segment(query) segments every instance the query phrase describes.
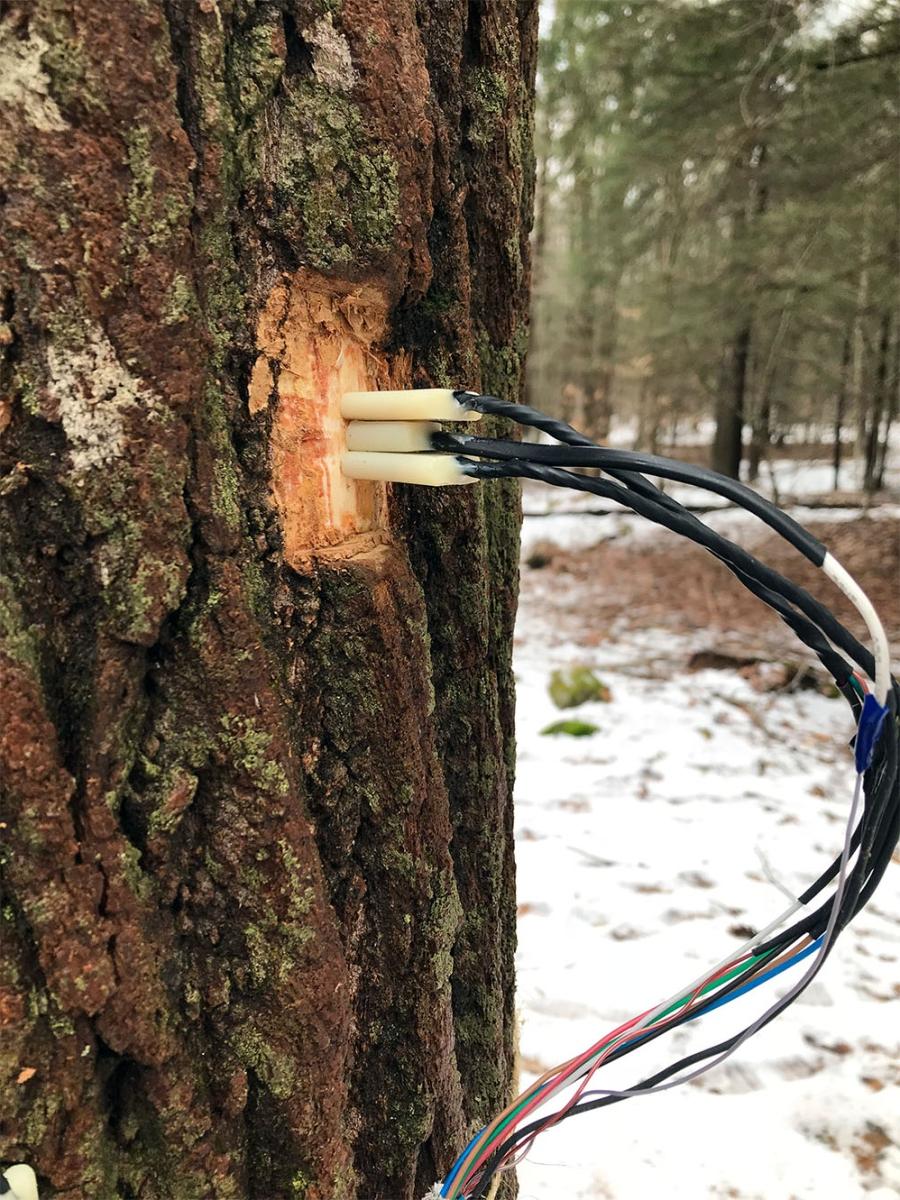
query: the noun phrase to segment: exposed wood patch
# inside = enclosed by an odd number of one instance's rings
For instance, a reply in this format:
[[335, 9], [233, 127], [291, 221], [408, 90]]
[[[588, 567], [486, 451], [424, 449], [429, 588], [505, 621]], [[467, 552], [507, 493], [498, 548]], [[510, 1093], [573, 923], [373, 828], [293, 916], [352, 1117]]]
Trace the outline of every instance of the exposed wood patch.
[[330, 558], [360, 553], [360, 539], [373, 546], [386, 539], [387, 517], [385, 486], [349, 480], [341, 473], [340, 462], [345, 446], [345, 424], [340, 414], [340, 399], [345, 391], [402, 385], [409, 371], [405, 359], [390, 361], [380, 347], [387, 325], [389, 302], [384, 292], [370, 285], [356, 285], [330, 280], [308, 271], [300, 271], [274, 286], [257, 326], [258, 356], [250, 380], [249, 407], [254, 414], [273, 404], [270, 453], [273, 498], [282, 516], [285, 560], [295, 565], [326, 549]]

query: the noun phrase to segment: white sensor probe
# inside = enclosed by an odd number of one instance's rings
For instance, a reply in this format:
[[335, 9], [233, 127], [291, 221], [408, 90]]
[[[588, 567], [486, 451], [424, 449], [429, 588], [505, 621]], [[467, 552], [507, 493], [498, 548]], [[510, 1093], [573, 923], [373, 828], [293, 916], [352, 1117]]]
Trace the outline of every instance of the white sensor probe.
[[452, 389], [445, 388], [383, 391], [361, 391], [344, 393], [341, 403], [341, 413], [345, 420], [390, 421], [425, 421], [429, 420], [472, 421], [480, 419], [480, 414], [466, 408], [458, 402]]
[[352, 421], [347, 425], [346, 442], [349, 451], [390, 452], [397, 453], [428, 452], [432, 450], [431, 435], [440, 431], [440, 426], [434, 421]]
[[380, 452], [348, 452], [342, 456], [342, 469], [344, 474], [354, 479], [431, 486], [444, 486], [476, 482], [463, 473], [462, 465], [454, 456], [439, 454], [411, 454]]
[[0, 1197], [6, 1196], [10, 1200], [39, 1200], [36, 1175], [33, 1169], [25, 1164], [17, 1164], [9, 1167], [0, 1174]]

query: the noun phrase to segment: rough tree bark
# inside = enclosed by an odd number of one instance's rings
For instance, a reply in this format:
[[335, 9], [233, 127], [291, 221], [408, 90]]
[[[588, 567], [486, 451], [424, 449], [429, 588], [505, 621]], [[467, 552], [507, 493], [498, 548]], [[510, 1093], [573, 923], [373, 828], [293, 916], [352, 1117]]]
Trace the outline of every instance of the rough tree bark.
[[[541, 296], [547, 245], [549, 193], [550, 186], [548, 149], [550, 140], [549, 123], [545, 105], [543, 111], [543, 118], [538, 120], [535, 131], [535, 145], [536, 175], [534, 197], [534, 227], [531, 242], [533, 265], [531, 275], [531, 312]], [[538, 322], [530, 322], [529, 345], [529, 368], [525, 381], [525, 402], [538, 409], [547, 407], [548, 397], [541, 387], [535, 364], [540, 361], [537, 343]]]
[[519, 495], [505, 486], [426, 493], [344, 484], [323, 458], [340, 392], [353, 386], [459, 383], [515, 398], [520, 390], [526, 309], [536, 6], [532, 0], [128, 0], [0, 3], [0, 697], [2, 900], [0, 927], [0, 1159], [32, 1162], [48, 1197], [160, 1200], [260, 1197], [311, 1200], [414, 1200], [437, 1178], [471, 1131], [507, 1097], [513, 1068], [512, 633]]

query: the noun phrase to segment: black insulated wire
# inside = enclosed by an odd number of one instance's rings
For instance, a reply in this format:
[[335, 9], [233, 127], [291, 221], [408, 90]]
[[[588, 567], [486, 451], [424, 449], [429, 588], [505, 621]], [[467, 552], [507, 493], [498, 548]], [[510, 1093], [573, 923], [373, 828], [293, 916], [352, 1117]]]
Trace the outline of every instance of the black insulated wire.
[[[660, 470], [664, 476], [724, 495], [762, 520], [819, 568], [824, 560], [826, 548], [783, 511], [743, 485], [712, 472], [647, 455], [633, 455], [629, 452], [614, 452], [595, 447], [572, 449], [565, 447], [542, 446], [448, 434], [436, 434], [433, 440], [436, 449], [510, 462], [525, 462], [532, 465], [565, 468], [575, 465], [603, 468], [607, 474], [617, 474], [602, 461], [609, 455], [615, 453], [618, 461], [624, 458], [672, 465]], [[823, 606], [800, 587], [790, 584], [793, 595], [790, 599], [820, 625], [828, 636], [847, 653], [871, 676], [874, 670], [874, 659], [868, 650]], [[665, 508], [695, 522], [711, 540], [720, 537], [681, 505], [671, 501]], [[655, 519], [648, 510], [605, 492], [596, 492], [629, 507], [650, 519]], [[640, 490], [634, 492], [645, 505], [665, 495], [659, 491], [654, 498]], [[731, 548], [734, 544], [721, 537], [720, 543]], [[628, 473], [630, 478], [643, 480], [643, 476]], [[710, 541], [701, 541], [709, 549], [715, 550]], [[682, 528], [674, 530], [689, 537]], [[654, 473], [656, 468], [645, 466]]]
[[[456, 393], [458, 401], [475, 410], [508, 417], [549, 434], [565, 445], [546, 446], [437, 434], [435, 448], [495, 460], [477, 463], [461, 458], [465, 472], [479, 478], [525, 477], [604, 496], [702, 545], [722, 561], [751, 592], [767, 603], [820, 658], [859, 718], [860, 702], [850, 683], [850, 668], [828, 639], [846, 652], [871, 676], [874, 668], [873, 656], [815, 598], [710, 529], [644, 478], [641, 471], [720, 493], [762, 519], [817, 566], [825, 560], [826, 548], [779, 508], [740, 484], [711, 472], [655, 456], [597, 447], [571, 427], [527, 407], [469, 393]], [[865, 906], [884, 874], [900, 838], [900, 687], [894, 680], [887, 701], [888, 714], [871, 763], [864, 772], [862, 811], [849, 844], [857, 859], [847, 873], [831, 941], [824, 946], [802, 990], [818, 975], [840, 932]], [[617, 1060], [710, 1009], [719, 1000], [751, 980], [802, 939], [815, 940], [827, 931], [834, 907], [834, 897], [754, 950], [759, 960], [748, 970], [709, 994], [692, 1008], [613, 1051], [608, 1061]], [[592, 1099], [591, 1092], [564, 1114], [538, 1118], [500, 1143], [482, 1169], [466, 1200], [483, 1200], [497, 1171], [512, 1154], [550, 1124], [630, 1098], [619, 1094]], [[685, 1058], [635, 1085], [636, 1092], [656, 1086], [685, 1069], [730, 1050], [754, 1027], [749, 1026], [727, 1040]], [[799, 899], [806, 906], [838, 875], [841, 860], [840, 854]], [[578, 475], [565, 467], [598, 467], [618, 482]], [[766, 1025], [797, 998], [789, 993], [766, 1014]]]
[[[708, 528], [697, 522], [707, 535], [701, 542], [732, 569], [746, 586], [777, 611], [802, 640], [808, 644], [831, 671], [841, 691], [850, 701], [856, 717], [859, 711], [859, 702], [851, 698], [853, 691], [846, 686], [849, 673], [845, 663], [828, 648], [827, 644], [808, 623], [803, 623], [797, 614], [735, 564], [708, 540], [717, 537]], [[616, 486], [563, 471], [541, 470], [525, 459], [517, 458], [490, 464], [472, 464], [471, 472], [483, 477], [521, 475], [593, 492], [625, 503], [638, 512], [644, 505], [624, 498]], [[842, 628], [836, 629], [833, 615], [810, 596], [776, 574], [774, 578], [780, 582], [793, 600], [798, 601], [837, 637], [843, 640], [853, 637]], [[804, 930], [814, 929], [825, 924], [829, 910], [827, 906], [790, 929], [778, 940], [785, 943]], [[806, 903], [826, 885], [837, 869], [837, 860], [806, 894]], [[678, 529], [669, 514], [653, 514], [645, 509], [644, 514], [666, 526], [691, 537], [688, 529]], [[509, 442], [508, 448], [519, 453], [533, 449]], [[721, 545], [731, 549], [733, 544], [721, 539]], [[734, 546], [740, 555], [747, 553]], [[455, 439], [450, 440], [456, 449]]]
[[[871, 677], [874, 673], [874, 657], [815, 597], [762, 563], [746, 550], [718, 534], [682, 507], [677, 511], [657, 505], [650, 500], [618, 484], [547, 465], [534, 463], [523, 457], [493, 462], [471, 462], [463, 468], [467, 475], [478, 478], [521, 477], [592, 493], [613, 501], [707, 548], [733, 570], [750, 576], [800, 609], [832, 642], [846, 653]], [[846, 682], [849, 673], [845, 673], [837, 683]]]
[[645, 472], [658, 477], [698, 487], [728, 499], [752, 513], [776, 531], [817, 567], [822, 567], [827, 550], [823, 544], [780, 508], [742, 483], [706, 468], [655, 455], [596, 446], [527, 444], [467, 435], [436, 435], [444, 442], [435, 447], [487, 458], [521, 458], [563, 467], [594, 467], [609, 471]]
[[[603, 1095], [596, 1099], [583, 1099], [559, 1118], [554, 1114], [537, 1119], [511, 1135], [499, 1145], [483, 1168], [474, 1190], [468, 1194], [467, 1200], [483, 1200], [493, 1177], [502, 1164], [520, 1145], [541, 1132], [548, 1125], [631, 1098], [626, 1095]], [[778, 950], [771, 950], [762, 962], [756, 964], [753, 969], [709, 996], [692, 1011], [611, 1054], [607, 1061], [614, 1061], [697, 1016], [701, 1016], [718, 1000], [754, 976], [763, 972], [777, 955]], [[739, 1043], [753, 1026], [748, 1026], [728, 1039], [687, 1056], [627, 1089], [628, 1092], [647, 1090], [665, 1082], [680, 1071], [729, 1051]], [[819, 974], [835, 944], [836, 937], [819, 957], [800, 991], [793, 996], [789, 993], [774, 1005], [760, 1028], [764, 1028], [806, 990]], [[765, 953], [759, 947], [756, 953]]]
[[[595, 448], [595, 443], [568, 424], [554, 419], [528, 406], [522, 405], [510, 405], [496, 397], [478, 395], [467, 392], [455, 392], [455, 397], [461, 405], [486, 415], [495, 415], [511, 419], [520, 424], [535, 428], [552, 436], [558, 441], [574, 447]], [[639, 494], [675, 511], [682, 508], [677, 502], [668, 497], [642, 475], [622, 469], [612, 469], [608, 473]]]

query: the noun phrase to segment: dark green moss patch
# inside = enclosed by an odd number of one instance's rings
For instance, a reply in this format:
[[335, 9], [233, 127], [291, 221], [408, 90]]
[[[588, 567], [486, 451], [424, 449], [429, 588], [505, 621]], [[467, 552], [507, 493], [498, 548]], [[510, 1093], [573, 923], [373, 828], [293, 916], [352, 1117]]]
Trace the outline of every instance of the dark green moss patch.
[[543, 736], [565, 735], [576, 737], [587, 737], [599, 731], [599, 727], [592, 723], [575, 719], [555, 721], [543, 728], [540, 732]]

